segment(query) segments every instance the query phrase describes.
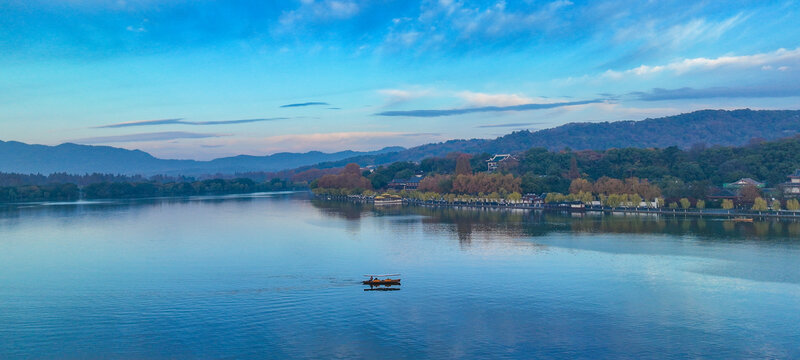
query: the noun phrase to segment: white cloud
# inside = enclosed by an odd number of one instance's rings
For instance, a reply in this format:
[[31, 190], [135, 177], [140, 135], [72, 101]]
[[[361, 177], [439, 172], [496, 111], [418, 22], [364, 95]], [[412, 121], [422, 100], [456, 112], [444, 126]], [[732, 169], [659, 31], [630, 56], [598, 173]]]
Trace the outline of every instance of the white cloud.
[[528, 2], [524, 9], [508, 9], [504, 0], [497, 1], [484, 6], [476, 6], [465, 1], [454, 0], [422, 1], [419, 15], [414, 18], [394, 18], [380, 50], [389, 51], [414, 47], [425, 50], [446, 47], [453, 47], [463, 43], [469, 44], [481, 40], [498, 40], [507, 38], [511, 41], [535, 34], [547, 32], [560, 28], [568, 23], [567, 19], [559, 14], [563, 8], [573, 5], [571, 1], [559, 0], [543, 4], [535, 4]]
[[607, 78], [618, 79], [628, 75], [639, 76], [643, 76], [663, 73], [668, 72], [680, 75], [691, 72], [700, 71], [706, 71], [724, 68], [742, 69], [743, 68], [759, 68], [767, 70], [777, 66], [779, 70], [783, 68], [788, 70], [788, 66], [782, 65], [787, 63], [794, 64], [800, 63], [800, 48], [789, 50], [781, 48], [773, 52], [748, 55], [734, 56], [724, 56], [716, 58], [697, 58], [685, 59], [663, 65], [658, 65], [652, 66], [644, 65], [634, 68], [622, 71], [607, 70], [602, 76]]
[[546, 99], [537, 98], [537, 99], [517, 94], [495, 94], [465, 91], [455, 94], [466, 101], [468, 106], [478, 107], [489, 106], [510, 106], [535, 103], [540, 103], [553, 102]]
[[660, 21], [649, 20], [643, 23], [639, 22], [617, 31], [613, 39], [620, 43], [627, 43], [633, 41], [643, 42], [640, 52], [671, 50], [679, 49], [706, 41], [714, 41], [733, 28], [750, 17], [741, 13], [718, 22], [710, 21], [704, 18], [696, 18], [680, 24], [669, 24], [666, 20]]
[[292, 31], [296, 26], [301, 24], [323, 20], [342, 20], [351, 18], [359, 13], [361, 9], [359, 5], [354, 1], [346, 0], [323, 0], [319, 1], [309, 0], [301, 0], [301, 5], [297, 9], [284, 12], [278, 20], [282, 27], [280, 30], [285, 31]]
[[434, 96], [435, 92], [434, 90], [425, 88], [414, 88], [410, 89], [384, 89], [378, 90], [378, 93], [382, 95], [386, 98], [386, 102], [385, 106], [394, 105], [425, 97]]

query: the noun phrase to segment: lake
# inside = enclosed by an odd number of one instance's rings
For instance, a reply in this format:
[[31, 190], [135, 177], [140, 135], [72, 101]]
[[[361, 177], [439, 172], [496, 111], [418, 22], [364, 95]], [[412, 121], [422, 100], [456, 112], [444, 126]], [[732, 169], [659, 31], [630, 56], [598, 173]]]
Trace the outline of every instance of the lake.
[[[725, 220], [647, 216], [597, 215], [574, 216], [553, 213], [412, 207], [379, 207], [313, 200], [306, 193], [73, 203], [8, 205], [0, 207], [0, 358], [134, 359], [151, 358], [392, 358], [800, 358], [800, 222], [780, 221], [737, 223]], [[400, 291], [364, 291], [363, 273], [402, 273]]]

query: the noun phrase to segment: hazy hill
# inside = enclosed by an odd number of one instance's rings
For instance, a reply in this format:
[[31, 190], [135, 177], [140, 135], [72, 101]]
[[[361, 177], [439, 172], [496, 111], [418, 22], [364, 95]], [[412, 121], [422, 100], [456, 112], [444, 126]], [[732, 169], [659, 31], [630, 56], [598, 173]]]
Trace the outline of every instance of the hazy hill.
[[108, 146], [92, 146], [67, 143], [56, 146], [32, 145], [14, 141], [0, 141], [0, 172], [33, 173], [47, 174], [57, 172], [63, 172], [75, 174], [91, 173], [140, 174], [146, 175], [159, 174], [182, 174], [187, 175], [257, 171], [275, 171], [363, 155], [373, 155], [388, 152], [396, 152], [404, 148], [390, 147], [372, 152], [345, 151], [334, 153], [324, 153], [316, 151], [304, 153], [279, 153], [267, 156], [249, 156], [243, 155], [216, 159], [211, 161], [171, 160], [158, 159], [143, 151], [122, 149]]
[[453, 152], [476, 153], [515, 153], [537, 146], [559, 151], [567, 146], [574, 150], [601, 150], [618, 147], [662, 147], [674, 146], [688, 148], [696, 144], [717, 145], [743, 145], [755, 138], [771, 140], [787, 137], [800, 133], [800, 111], [780, 110], [744, 110], [731, 111], [719, 110], [705, 110], [673, 116], [646, 120], [591, 123], [573, 123], [537, 131], [519, 131], [494, 139], [451, 140], [446, 142], [423, 145], [408, 149], [396, 147], [370, 152], [345, 151], [334, 153], [311, 152], [305, 153], [280, 153], [267, 156], [251, 156], [243, 155], [206, 161], [158, 159], [144, 152], [111, 147], [64, 144], [56, 146], [30, 145], [18, 142], [0, 142], [0, 172], [39, 173], [67, 172], [80, 174], [93, 172], [148, 175], [155, 174], [186, 175], [246, 172], [270, 172], [298, 168], [326, 168], [342, 166], [349, 162], [356, 162], [362, 165], [391, 163], [397, 161], [415, 161], [434, 156], [441, 157]]

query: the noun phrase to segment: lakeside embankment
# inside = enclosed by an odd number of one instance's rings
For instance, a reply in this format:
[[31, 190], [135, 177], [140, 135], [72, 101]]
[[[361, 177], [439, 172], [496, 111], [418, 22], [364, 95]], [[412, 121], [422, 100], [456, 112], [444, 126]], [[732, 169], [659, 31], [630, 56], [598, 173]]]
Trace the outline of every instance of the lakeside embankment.
[[[525, 202], [495, 201], [488, 200], [466, 201], [423, 200], [403, 198], [401, 204], [408, 205], [438, 207], [472, 208], [479, 209], [512, 209], [580, 213], [590, 212], [612, 214], [653, 214], [679, 216], [735, 218], [739, 217], [760, 218], [777, 218], [800, 219], [800, 211], [785, 210], [775, 211], [757, 211], [741, 209], [706, 209], [702, 210], [696, 209], [643, 208], [612, 207], [591, 205], [573, 208], [568, 206], [561, 206], [545, 204], [537, 204]], [[346, 201], [366, 203], [373, 203], [371, 198], [354, 195], [345, 196], [323, 195], [317, 195], [316, 198], [332, 201]]]

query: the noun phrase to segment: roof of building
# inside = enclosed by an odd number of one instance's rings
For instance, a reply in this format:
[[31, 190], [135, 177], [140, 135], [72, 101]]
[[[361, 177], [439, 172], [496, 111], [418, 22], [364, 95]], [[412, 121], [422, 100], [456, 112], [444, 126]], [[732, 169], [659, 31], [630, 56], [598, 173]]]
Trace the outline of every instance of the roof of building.
[[727, 183], [723, 185], [723, 186], [727, 188], [730, 187], [739, 187], [747, 185], [752, 185], [758, 187], [764, 187], [765, 183], [759, 182], [751, 178], [743, 178], [733, 183]]
[[419, 183], [422, 179], [424, 177], [418, 176], [417, 176], [407, 179], [394, 179], [389, 183]]
[[728, 190], [716, 188], [712, 190], [708, 197], [717, 198], [734, 198], [738, 196], [732, 192]]
[[488, 160], [486, 161], [493, 162], [497, 162], [507, 160], [508, 158], [512, 158], [513, 156], [509, 154], [497, 154]]

